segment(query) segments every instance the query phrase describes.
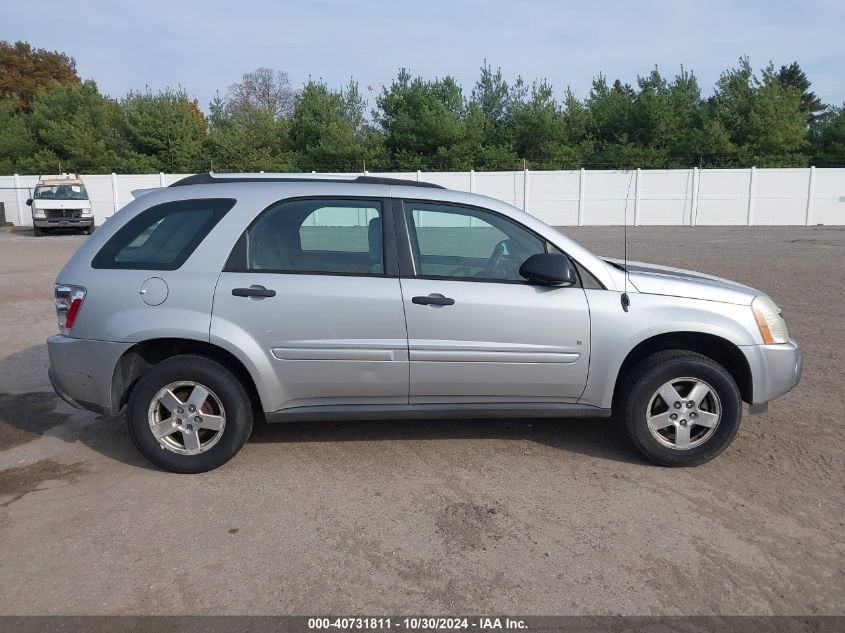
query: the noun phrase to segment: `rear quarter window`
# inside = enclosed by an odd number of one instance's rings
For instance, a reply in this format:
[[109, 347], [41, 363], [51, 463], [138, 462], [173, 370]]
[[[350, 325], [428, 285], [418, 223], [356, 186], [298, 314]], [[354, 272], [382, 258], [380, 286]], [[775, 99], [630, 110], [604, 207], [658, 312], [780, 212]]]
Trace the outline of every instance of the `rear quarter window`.
[[180, 268], [217, 223], [234, 205], [236, 200], [227, 198], [200, 199], [175, 201], [153, 206], [140, 213], [117, 231], [106, 243], [92, 260], [92, 268], [107, 269], [174, 270]]

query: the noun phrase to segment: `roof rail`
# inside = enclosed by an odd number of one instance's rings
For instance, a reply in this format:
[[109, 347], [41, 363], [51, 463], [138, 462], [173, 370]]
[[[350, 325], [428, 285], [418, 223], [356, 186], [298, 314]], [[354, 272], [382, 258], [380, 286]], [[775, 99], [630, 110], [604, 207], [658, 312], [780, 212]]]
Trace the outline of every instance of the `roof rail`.
[[323, 182], [344, 183], [375, 184], [401, 186], [411, 186], [444, 189], [441, 185], [413, 180], [383, 177], [365, 176], [359, 176], [353, 179], [326, 177], [255, 175], [234, 175], [216, 176], [210, 173], [200, 173], [183, 178], [169, 185], [171, 187], [204, 184], [213, 184], [255, 182]]

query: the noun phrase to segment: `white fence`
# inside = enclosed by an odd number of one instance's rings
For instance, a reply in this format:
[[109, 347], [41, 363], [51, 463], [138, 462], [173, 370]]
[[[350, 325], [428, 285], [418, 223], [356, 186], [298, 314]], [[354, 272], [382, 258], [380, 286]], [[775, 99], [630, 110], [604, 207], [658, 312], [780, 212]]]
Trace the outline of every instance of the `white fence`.
[[[623, 223], [627, 203], [627, 222], [637, 225], [845, 225], [845, 169], [811, 168], [798, 169], [709, 169], [608, 171], [590, 170], [556, 171], [367, 173], [373, 176], [387, 176], [432, 182], [452, 189], [470, 191], [497, 198], [527, 211], [551, 225], [618, 225]], [[134, 175], [84, 175], [97, 225], [132, 200], [131, 190], [169, 185], [185, 175], [169, 174]], [[25, 203], [38, 178], [34, 176], [0, 176], [0, 202], [5, 203], [6, 220], [18, 225], [31, 225], [31, 213]], [[337, 174], [351, 176], [362, 174]]]

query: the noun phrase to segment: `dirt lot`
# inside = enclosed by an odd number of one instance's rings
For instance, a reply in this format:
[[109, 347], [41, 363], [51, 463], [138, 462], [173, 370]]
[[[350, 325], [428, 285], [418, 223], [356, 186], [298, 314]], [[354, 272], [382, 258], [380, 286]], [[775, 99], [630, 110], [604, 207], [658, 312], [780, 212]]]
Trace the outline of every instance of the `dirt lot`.
[[[670, 470], [646, 465], [628, 444], [617, 422], [590, 420], [307, 423], [258, 428], [238, 458], [216, 471], [200, 476], [178, 476], [153, 469], [134, 451], [122, 417], [106, 419], [70, 408], [53, 395], [47, 380], [45, 338], [56, 331], [51, 285], [58, 270], [84, 237], [0, 233], [0, 591], [1, 614], [371, 613], [666, 614], [842, 614], [845, 591], [845, 440], [845, 385], [845, 228], [631, 228], [629, 258], [686, 267], [732, 278], [768, 290], [784, 310], [790, 330], [805, 351], [805, 379], [797, 389], [775, 402], [765, 417], [746, 417], [734, 445], [716, 461], [696, 469]], [[621, 255], [621, 228], [569, 229], [571, 235], [600, 254]]]

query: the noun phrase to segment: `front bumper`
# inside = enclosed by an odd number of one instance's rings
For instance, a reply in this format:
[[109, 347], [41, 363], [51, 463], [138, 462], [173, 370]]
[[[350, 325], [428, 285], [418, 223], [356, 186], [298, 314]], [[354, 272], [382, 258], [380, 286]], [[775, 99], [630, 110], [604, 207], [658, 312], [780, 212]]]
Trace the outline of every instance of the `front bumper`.
[[64, 217], [62, 218], [33, 218], [33, 226], [40, 228], [84, 228], [94, 226], [94, 217]]
[[758, 410], [767, 402], [786, 393], [796, 386], [800, 382], [803, 366], [803, 358], [796, 341], [791, 340], [787, 343], [772, 345], [756, 345], [740, 347], [748, 361], [753, 381], [753, 396], [751, 404], [756, 405]]
[[114, 371], [118, 361], [133, 344], [80, 339], [57, 335], [47, 338], [47, 345], [50, 362], [48, 373], [52, 385], [58, 396], [73, 406], [90, 410], [103, 415], [112, 415], [117, 412], [113, 409], [112, 387]]

